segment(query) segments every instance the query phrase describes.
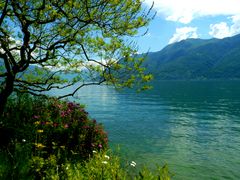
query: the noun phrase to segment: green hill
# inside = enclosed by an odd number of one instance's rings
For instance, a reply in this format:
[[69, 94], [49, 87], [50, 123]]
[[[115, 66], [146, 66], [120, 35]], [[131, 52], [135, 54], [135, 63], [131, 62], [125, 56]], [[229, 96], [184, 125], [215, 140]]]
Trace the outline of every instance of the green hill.
[[148, 53], [146, 61], [144, 65], [148, 68], [148, 71], [154, 74], [156, 79], [179, 79], [177, 80], [186, 79], [240, 79], [240, 35], [236, 35], [236, 36], [228, 38], [220, 39], [212, 39], [208, 40], [196, 39], [189, 39], [181, 41], [177, 43], [171, 44], [167, 46], [159, 52]]

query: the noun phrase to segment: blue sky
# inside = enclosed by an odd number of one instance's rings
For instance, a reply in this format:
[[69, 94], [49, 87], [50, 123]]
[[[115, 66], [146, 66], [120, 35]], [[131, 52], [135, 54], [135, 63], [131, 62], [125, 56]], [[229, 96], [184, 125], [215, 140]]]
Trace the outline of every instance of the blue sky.
[[[148, 27], [148, 33], [143, 37], [137, 38], [137, 42], [139, 47], [139, 52], [141, 53], [149, 51], [153, 52], [161, 50], [164, 47], [169, 44], [180, 41], [184, 39], [191, 38], [199, 38], [204, 39], [217, 38], [221, 39], [226, 37], [230, 37], [240, 33], [240, 0], [154, 0], [154, 8], [153, 10], [158, 13], [155, 18]], [[153, 1], [153, 0], [144, 0], [143, 3], [145, 7], [150, 7]]]

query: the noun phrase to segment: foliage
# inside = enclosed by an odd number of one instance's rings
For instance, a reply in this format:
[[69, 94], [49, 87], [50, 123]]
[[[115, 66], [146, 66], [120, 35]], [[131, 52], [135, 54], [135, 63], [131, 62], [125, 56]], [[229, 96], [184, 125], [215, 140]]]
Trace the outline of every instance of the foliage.
[[[70, 175], [75, 174], [74, 178], [72, 179], [83, 179], [85, 180], [92, 179], [121, 180], [129, 179], [140, 180], [170, 180], [171, 175], [168, 169], [167, 165], [166, 165], [162, 167], [158, 167], [158, 169], [154, 171], [152, 171], [146, 167], [142, 169], [138, 167], [139, 170], [136, 169], [137, 164], [134, 162], [131, 163], [124, 167], [121, 167], [120, 163], [120, 159], [116, 156], [111, 154], [111, 152], [108, 156], [109, 152], [103, 152], [99, 153], [94, 153], [94, 156], [90, 160], [85, 162], [83, 165], [77, 164], [75, 164], [72, 168], [68, 169], [67, 174], [68, 172], [68, 177], [73, 177]], [[132, 163], [135, 163], [134, 166]], [[134, 173], [131, 172], [136, 172]], [[73, 178], [68, 178], [71, 179]]]
[[111, 155], [107, 155], [107, 153], [106, 152], [102, 152], [100, 153], [94, 152], [94, 156], [83, 164], [74, 164], [67, 172], [69, 179], [72, 179], [69, 177], [73, 177], [73, 173], [75, 177], [74, 179], [87, 179], [85, 180], [92, 179], [110, 179], [108, 180], [115, 179], [126, 179], [127, 175], [125, 171], [120, 167], [120, 162], [118, 157]]
[[[14, 179], [54, 179], [52, 180], [60, 179], [79, 180], [77, 179], [86, 180], [93, 180], [97, 179], [112, 180], [126, 180], [130, 179], [141, 180], [170, 180], [171, 176], [166, 165], [153, 171], [149, 170], [146, 166], [138, 171], [136, 168], [137, 165], [133, 166], [130, 164], [122, 168], [119, 157], [112, 154], [108, 151], [104, 151], [98, 152], [94, 151], [93, 156], [82, 162], [74, 162], [76, 163], [66, 161], [60, 164], [57, 163], [57, 157], [54, 155], [49, 156], [47, 159], [37, 156], [30, 158], [18, 159], [22, 161], [18, 163], [17, 169], [11, 169], [11, 167], [7, 162], [7, 160], [0, 156], [0, 178], [5, 179], [9, 179], [10, 177]], [[10, 176], [5, 176], [8, 174]]]
[[46, 99], [39, 97], [34, 97], [27, 95], [21, 95], [19, 96], [12, 96], [3, 115], [0, 126], [1, 139], [0, 148], [0, 179], [23, 179], [25, 180], [36, 179], [112, 179], [120, 180], [121, 179], [144, 179], [148, 180], [149, 178], [156, 179], [167, 180], [171, 177], [168, 170], [165, 166], [161, 171], [152, 172], [146, 168], [137, 173], [137, 164], [133, 161], [123, 168], [118, 157], [109, 152], [107, 144], [107, 136], [103, 129], [103, 127], [94, 120], [89, 119], [88, 114], [81, 105], [75, 103], [64, 101], [60, 101], [54, 98]]
[[64, 176], [64, 169], [62, 165], [59, 166], [59, 164], [55, 155], [50, 155], [47, 159], [37, 156], [33, 156], [31, 160], [30, 161], [30, 168], [29, 173], [34, 175], [34, 179], [55, 179], [60, 179], [60, 176], [63, 180]]
[[[134, 82], [146, 82], [145, 74], [144, 70], [141, 66], [143, 59], [134, 57], [137, 51], [133, 42], [127, 37], [132, 37], [137, 34], [139, 28], [147, 26], [148, 22], [154, 17], [150, 15], [150, 10], [143, 9], [141, 0], [104, 0], [94, 1], [88, 0], [84, 1], [80, 0], [30, 0], [22, 0], [16, 1], [12, 0], [2, 1], [0, 3], [0, 61], [1, 65], [0, 72], [0, 109], [1, 114], [7, 99], [13, 91], [38, 95], [42, 95], [42, 93], [54, 89], [62, 89], [71, 86], [75, 89], [61, 97], [72, 96], [76, 93], [78, 89], [86, 85], [99, 84], [106, 82], [113, 84], [118, 87], [131, 87]], [[63, 74], [72, 74], [72, 78], [66, 78]], [[120, 76], [117, 72], [121, 72]]]
[[59, 160], [63, 161], [66, 157], [70, 160], [85, 159], [91, 155], [93, 150], [97, 150], [106, 149], [108, 140], [106, 132], [104, 132], [103, 127], [94, 120], [89, 119], [88, 114], [81, 105], [72, 102], [60, 101], [54, 98], [48, 99], [37, 97], [32, 97], [27, 95], [23, 95], [17, 98], [13, 98], [9, 103], [3, 116], [2, 129], [9, 130], [3, 136], [11, 135], [8, 142], [10, 146], [13, 143], [21, 143], [25, 141], [31, 144], [33, 149], [32, 155], [35, 155], [47, 158], [51, 155], [57, 156]]

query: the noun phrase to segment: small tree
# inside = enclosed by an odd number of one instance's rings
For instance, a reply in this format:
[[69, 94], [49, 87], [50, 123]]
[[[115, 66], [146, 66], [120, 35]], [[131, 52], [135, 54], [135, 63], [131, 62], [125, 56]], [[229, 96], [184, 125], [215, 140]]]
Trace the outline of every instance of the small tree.
[[[47, 91], [54, 89], [61, 89], [72, 86], [76, 88], [73, 91], [58, 98], [61, 98], [74, 95], [80, 88], [87, 85], [99, 84], [106, 82], [113, 84], [117, 87], [131, 87], [134, 82], [146, 82], [152, 78], [144, 73], [144, 69], [141, 66], [143, 59], [134, 57], [136, 51], [134, 44], [126, 37], [133, 37], [138, 33], [138, 29], [147, 25], [153, 16], [150, 15], [150, 10], [142, 9], [142, 4], [140, 0], [17, 0], [1, 0], [0, 5], [0, 62], [1, 66], [0, 71], [0, 115], [3, 112], [7, 99], [14, 91], [22, 93], [29, 93], [35, 95], [42, 95]], [[68, 73], [68, 77], [63, 75]]]

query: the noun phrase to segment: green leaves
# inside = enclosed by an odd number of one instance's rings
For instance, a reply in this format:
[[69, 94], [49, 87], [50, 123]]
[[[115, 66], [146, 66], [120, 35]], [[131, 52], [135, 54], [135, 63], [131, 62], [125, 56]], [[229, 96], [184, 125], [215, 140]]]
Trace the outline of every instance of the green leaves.
[[[6, 46], [6, 66], [10, 67], [9, 73], [15, 73], [16, 78], [15, 87], [20, 89], [24, 88], [24, 91], [31, 89], [31, 93], [37, 93], [47, 91], [55, 87], [70, 86], [80, 82], [88, 81], [99, 84], [105, 81], [118, 87], [133, 87], [135, 82], [147, 82], [152, 78], [149, 76], [145, 76], [143, 67], [141, 69], [142, 60], [134, 57], [136, 50], [135, 46], [130, 38], [138, 33], [138, 29], [144, 26], [150, 21], [151, 17], [146, 13], [142, 9], [140, 0], [135, 1], [131, 0], [89, 1], [74, 0], [64, 1], [55, 1], [19, 0], [18, 2], [12, 1], [8, 4], [8, 12], [0, 28], [0, 44]], [[77, 73], [77, 77], [71, 78], [65, 78], [55, 72], [60, 70], [70, 74]], [[0, 2], [0, 8], [6, 3]], [[32, 70], [33, 65], [39, 68]], [[7, 72], [5, 66], [2, 72]]]

